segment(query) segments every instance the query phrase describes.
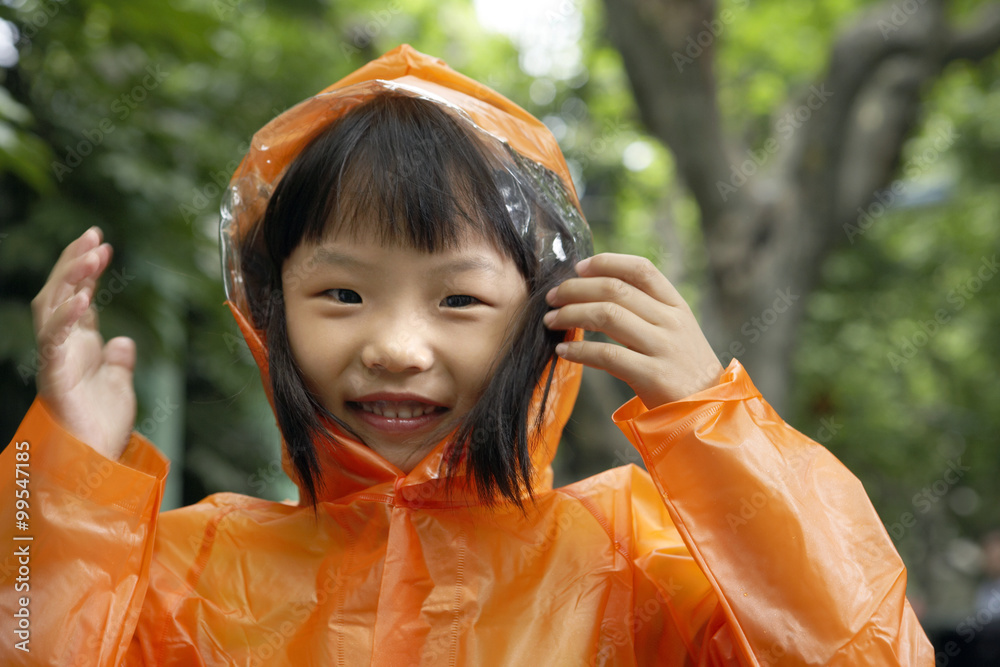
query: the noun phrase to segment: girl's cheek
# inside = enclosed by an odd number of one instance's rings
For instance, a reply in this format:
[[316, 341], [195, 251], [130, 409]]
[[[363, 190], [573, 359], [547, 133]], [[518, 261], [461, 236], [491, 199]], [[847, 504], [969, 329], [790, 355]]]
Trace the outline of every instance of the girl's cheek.
[[465, 365], [470, 375], [474, 375], [477, 382], [482, 382], [487, 380], [494, 362], [501, 350], [503, 335], [496, 335], [480, 341], [480, 345], [473, 347], [462, 346], [460, 354], [466, 360]]

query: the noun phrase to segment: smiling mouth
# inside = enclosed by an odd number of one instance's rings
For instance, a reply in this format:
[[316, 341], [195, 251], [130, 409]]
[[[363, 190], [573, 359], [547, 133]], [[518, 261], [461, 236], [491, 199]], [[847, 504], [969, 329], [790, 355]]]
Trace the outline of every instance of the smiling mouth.
[[384, 437], [408, 437], [423, 433], [440, 425], [449, 411], [447, 407], [411, 400], [395, 401], [385, 400], [375, 401], [348, 401], [346, 405], [363, 425]]
[[415, 401], [371, 401], [361, 402], [347, 401], [348, 405], [356, 410], [387, 419], [411, 419], [443, 413], [448, 408]]

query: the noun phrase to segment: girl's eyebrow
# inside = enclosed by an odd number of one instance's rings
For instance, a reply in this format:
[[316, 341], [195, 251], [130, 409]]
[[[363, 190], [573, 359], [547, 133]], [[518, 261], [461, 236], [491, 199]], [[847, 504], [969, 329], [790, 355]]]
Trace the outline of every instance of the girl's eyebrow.
[[[481, 255], [469, 255], [442, 262], [434, 266], [430, 273], [438, 274], [459, 273], [474, 271], [498, 275], [502, 273], [495, 263], [485, 256]], [[385, 270], [384, 266], [373, 266], [361, 259], [330, 247], [322, 246], [316, 248], [314, 258], [317, 262], [345, 267], [356, 270], [374, 269], [379, 270]]]
[[434, 268], [433, 273], [458, 273], [475, 271], [494, 274], [499, 276], [502, 273], [493, 261], [484, 256], [478, 255], [469, 255], [471, 256], [457, 258], [453, 260], [441, 263]]
[[363, 268], [367, 265], [362, 261], [352, 256], [326, 246], [319, 246], [314, 250], [313, 257], [314, 261], [324, 264], [339, 265], [345, 265], [349, 268]]

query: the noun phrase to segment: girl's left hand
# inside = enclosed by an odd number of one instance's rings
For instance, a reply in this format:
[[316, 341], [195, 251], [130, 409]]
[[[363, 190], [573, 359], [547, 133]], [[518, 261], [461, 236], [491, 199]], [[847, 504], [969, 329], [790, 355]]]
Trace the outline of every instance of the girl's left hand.
[[717, 384], [724, 370], [687, 304], [666, 277], [647, 259], [631, 255], [604, 253], [580, 261], [575, 267], [578, 277], [568, 279], [547, 294], [547, 302], [555, 308], [544, 316], [544, 323], [551, 329], [564, 330], [576, 327], [605, 334], [622, 345], [593, 341], [561, 342], [556, 349], [558, 355], [567, 360], [604, 370], [627, 383], [648, 409], [680, 399]]

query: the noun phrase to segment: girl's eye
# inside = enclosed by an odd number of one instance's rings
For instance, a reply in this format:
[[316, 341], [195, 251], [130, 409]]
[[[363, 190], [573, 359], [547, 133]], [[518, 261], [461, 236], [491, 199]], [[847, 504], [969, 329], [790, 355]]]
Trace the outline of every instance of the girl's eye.
[[325, 294], [330, 296], [337, 301], [344, 304], [360, 304], [362, 300], [359, 294], [353, 290], [337, 288], [337, 289], [326, 290]]
[[480, 301], [474, 297], [467, 295], [450, 295], [443, 300], [442, 303], [445, 307], [452, 308], [461, 308], [480, 303]]

